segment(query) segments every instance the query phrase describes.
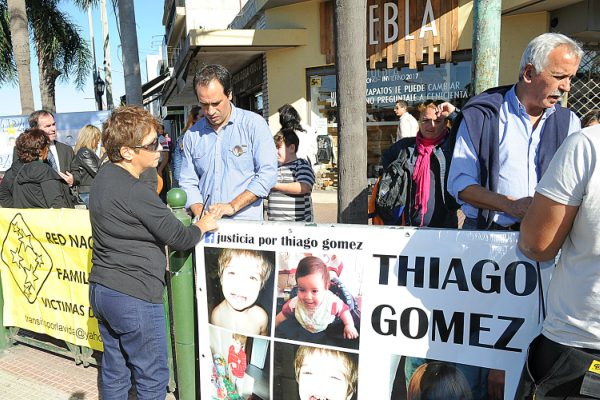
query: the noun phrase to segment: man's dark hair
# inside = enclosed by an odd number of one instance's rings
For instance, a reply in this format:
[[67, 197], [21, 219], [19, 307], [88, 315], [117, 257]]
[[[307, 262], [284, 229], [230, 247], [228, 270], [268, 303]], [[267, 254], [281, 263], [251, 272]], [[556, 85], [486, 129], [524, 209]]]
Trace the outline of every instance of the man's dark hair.
[[52, 116], [54, 119], [54, 115], [49, 111], [42, 109], [41, 110], [33, 111], [35, 112], [31, 113], [28, 120], [30, 128], [38, 128], [38, 121], [41, 116], [48, 115]]
[[213, 64], [209, 65], [205, 65], [198, 71], [196, 73], [193, 80], [193, 86], [195, 91], [199, 86], [207, 86], [212, 80], [216, 79], [223, 87], [225, 95], [230, 96], [232, 89], [232, 80], [230, 72], [226, 68], [221, 65], [217, 64]]
[[283, 142], [286, 146], [295, 145], [295, 152], [299, 151], [298, 150], [299, 144], [299, 139], [296, 133], [293, 129], [287, 128], [288, 129], [283, 129], [276, 133], [274, 139], [276, 147], [279, 147]]
[[397, 102], [396, 100], [396, 105], [400, 106], [402, 108], [407, 109], [408, 107], [408, 103], [406, 101], [402, 100], [398, 100]]
[[278, 109], [279, 115], [279, 119], [282, 129], [292, 129], [298, 131], [307, 131], [300, 125], [301, 118], [299, 114], [295, 108], [289, 104], [285, 104]]

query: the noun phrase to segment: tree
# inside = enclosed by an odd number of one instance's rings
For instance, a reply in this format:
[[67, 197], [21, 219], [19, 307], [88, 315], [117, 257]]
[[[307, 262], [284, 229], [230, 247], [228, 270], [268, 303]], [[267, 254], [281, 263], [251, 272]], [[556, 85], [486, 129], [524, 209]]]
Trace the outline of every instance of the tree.
[[[28, 24], [25, 0], [9, 0], [6, 2], [3, 0], [0, 4], [2, 15], [0, 38], [0, 83], [7, 81], [14, 81], [15, 77], [14, 71], [16, 70], [18, 78], [21, 104], [21, 114], [29, 114], [34, 111], [33, 89], [32, 88], [30, 66], [30, 54], [28, 28]], [[8, 20], [10, 28], [6, 29]]]
[[133, 0], [118, 0], [119, 20], [123, 60], [126, 100], [126, 104], [133, 104], [142, 105], [142, 90], [140, 68], [135, 17]]
[[[50, 111], [54, 112], [56, 108], [55, 103], [55, 87], [57, 79], [68, 81], [73, 77], [77, 88], [82, 88], [90, 71], [90, 52], [85, 41], [81, 36], [78, 28], [68, 17], [58, 9], [58, 0], [25, 0], [27, 18], [37, 57], [39, 72], [42, 107]], [[11, 43], [12, 35], [10, 30], [7, 37], [5, 30], [0, 29], [0, 46], [1, 51], [3, 40]], [[24, 61], [15, 57], [17, 55], [12, 53], [17, 72]], [[6, 0], [0, 0], [0, 12], [3, 4]], [[19, 73], [19, 81], [20, 87], [22, 78]], [[29, 68], [29, 61], [26, 62], [27, 68]], [[8, 0], [10, 2], [23, 0]], [[23, 99], [23, 89], [20, 95]], [[31, 108], [33, 112], [33, 100]]]
[[81, 90], [91, 69], [90, 60], [91, 54], [87, 44], [80, 34], [79, 29], [67, 16], [58, 10], [57, 0], [27, 0], [28, 6], [28, 15], [32, 31], [38, 61], [42, 107], [52, 112], [56, 110], [55, 101], [55, 87], [57, 79], [67, 82], [73, 77], [77, 88]]
[[335, 0], [334, 8], [335, 16], [335, 29], [337, 96], [339, 118], [338, 125], [338, 172], [339, 187], [338, 198], [338, 222], [345, 223], [366, 224], [368, 216], [367, 170], [366, 95], [366, 80], [367, 76], [366, 63], [366, 0]]

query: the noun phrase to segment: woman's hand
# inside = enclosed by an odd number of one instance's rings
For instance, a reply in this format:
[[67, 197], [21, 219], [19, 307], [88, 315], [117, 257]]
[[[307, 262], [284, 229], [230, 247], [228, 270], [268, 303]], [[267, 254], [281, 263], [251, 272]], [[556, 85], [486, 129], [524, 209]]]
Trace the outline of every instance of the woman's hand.
[[204, 213], [202, 217], [197, 221], [195, 223], [196, 226], [201, 229], [202, 233], [204, 234], [204, 233], [216, 230], [218, 227], [217, 223], [217, 219], [213, 214], [209, 213]]

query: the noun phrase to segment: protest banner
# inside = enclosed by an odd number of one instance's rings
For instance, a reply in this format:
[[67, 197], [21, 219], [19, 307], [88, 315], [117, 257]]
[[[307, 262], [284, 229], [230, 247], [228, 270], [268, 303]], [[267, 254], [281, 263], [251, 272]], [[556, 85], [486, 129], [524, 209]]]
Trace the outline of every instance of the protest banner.
[[58, 210], [36, 209], [16, 209], [0, 208], [0, 236], [2, 240], [0, 269], [4, 299], [4, 325], [17, 327], [44, 334], [77, 345], [84, 346], [97, 350], [103, 350], [97, 322], [89, 305], [88, 292], [88, 279], [91, 266], [92, 240], [88, 214], [87, 210], [62, 209]]
[[[540, 332], [542, 319], [540, 304], [551, 274], [551, 265], [539, 267], [516, 249], [517, 233], [336, 225], [328, 226], [306, 226], [299, 224], [265, 224], [222, 221], [218, 232], [206, 236], [196, 249], [197, 286], [201, 392], [203, 398], [234, 398], [238, 395], [263, 399], [301, 398], [356, 399], [406, 399], [407, 366], [438, 360], [450, 363], [462, 371], [471, 365], [505, 371], [505, 399], [514, 399], [528, 344]], [[325, 284], [315, 279], [316, 272], [304, 273], [307, 256], [318, 257], [328, 269], [329, 290], [344, 304], [342, 312], [334, 310], [337, 300], [317, 300], [327, 305], [324, 314], [307, 293], [322, 290]], [[349, 325], [354, 325], [359, 333], [358, 338], [349, 338]]]
[[[57, 141], [61, 142], [73, 147], [74, 146], [80, 129], [88, 124], [94, 125], [101, 129], [102, 123], [110, 116], [110, 111], [92, 111], [88, 112], [58, 113], [54, 115], [57, 128]], [[18, 115], [16, 116], [0, 116], [0, 172], [8, 170], [12, 164], [13, 158], [13, 154], [16, 138], [24, 131], [29, 128], [28, 115]]]

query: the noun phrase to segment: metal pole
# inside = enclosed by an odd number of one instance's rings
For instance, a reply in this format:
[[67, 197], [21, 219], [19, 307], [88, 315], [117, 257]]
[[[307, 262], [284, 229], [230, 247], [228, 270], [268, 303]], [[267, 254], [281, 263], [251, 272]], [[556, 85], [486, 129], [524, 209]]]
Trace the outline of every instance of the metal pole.
[[97, 110], [102, 110], [102, 102], [101, 104], [102, 99], [98, 96], [95, 85], [96, 79], [98, 75], [97, 68], [95, 52], [95, 43], [94, 41], [93, 24], [91, 3], [88, 7], [88, 23], [90, 39], [91, 50], [93, 63], [93, 85], [94, 97], [96, 100]]
[[[196, 356], [197, 352], [196, 341], [196, 322], [194, 294], [194, 276], [192, 251], [172, 251], [170, 255], [170, 274], [172, 309], [171, 317], [174, 329], [175, 355], [178, 396], [178, 400], [196, 400], [196, 371], [197, 365]], [[187, 226], [191, 225], [191, 218], [185, 211], [186, 195], [183, 190], [176, 188], [170, 190], [167, 194], [167, 201], [171, 207], [175, 216]]]
[[474, 24], [472, 48], [473, 50], [473, 61], [472, 78], [474, 94], [479, 94], [487, 89], [498, 85], [500, 45], [501, 19], [501, 0], [478, 0], [474, 2]]
[[112, 93], [112, 80], [110, 58], [109, 33], [108, 22], [106, 8], [106, 0], [100, 0], [100, 5], [102, 28], [103, 33], [104, 67], [105, 77], [106, 91], [106, 95], [107, 109], [110, 110], [114, 108], [113, 98]]
[[3, 315], [4, 304], [2, 287], [1, 278], [0, 279], [0, 350], [8, 348], [10, 344], [8, 330], [5, 326], [4, 328]]

